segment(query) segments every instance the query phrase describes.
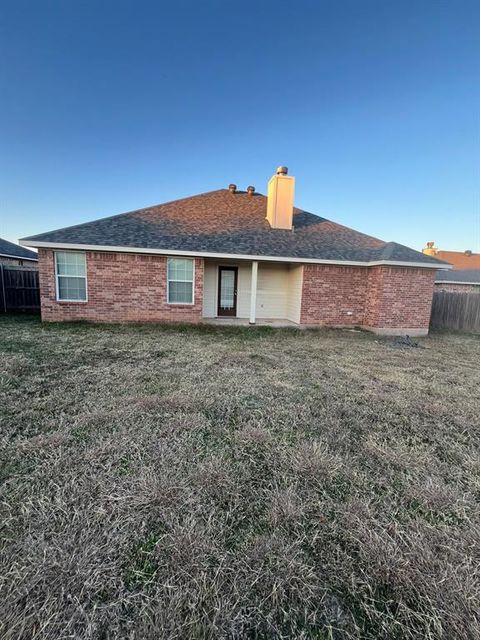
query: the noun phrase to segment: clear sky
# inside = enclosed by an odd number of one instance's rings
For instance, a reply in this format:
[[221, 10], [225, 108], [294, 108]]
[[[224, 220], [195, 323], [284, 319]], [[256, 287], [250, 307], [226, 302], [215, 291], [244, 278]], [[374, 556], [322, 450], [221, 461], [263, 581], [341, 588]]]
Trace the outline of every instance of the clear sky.
[[0, 21], [1, 73], [0, 102], [0, 235], [8, 240], [218, 188], [233, 182], [243, 189], [250, 183], [262, 192], [278, 164], [285, 164], [296, 177], [296, 205], [370, 234], [420, 249], [428, 239], [445, 249], [480, 251], [480, 1], [352, 0], [160, 1], [2, 0]]

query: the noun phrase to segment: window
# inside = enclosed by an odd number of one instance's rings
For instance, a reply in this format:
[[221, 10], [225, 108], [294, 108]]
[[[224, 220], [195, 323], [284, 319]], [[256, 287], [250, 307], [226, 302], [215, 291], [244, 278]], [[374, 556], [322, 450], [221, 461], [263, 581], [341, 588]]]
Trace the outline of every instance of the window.
[[55, 252], [55, 258], [57, 289], [57, 299], [65, 301], [87, 301], [86, 288], [86, 262], [84, 253], [76, 252]]
[[167, 297], [168, 303], [175, 304], [193, 304], [193, 296], [194, 262], [192, 259], [183, 259], [169, 258], [167, 262], [167, 277], [168, 281], [167, 286]]

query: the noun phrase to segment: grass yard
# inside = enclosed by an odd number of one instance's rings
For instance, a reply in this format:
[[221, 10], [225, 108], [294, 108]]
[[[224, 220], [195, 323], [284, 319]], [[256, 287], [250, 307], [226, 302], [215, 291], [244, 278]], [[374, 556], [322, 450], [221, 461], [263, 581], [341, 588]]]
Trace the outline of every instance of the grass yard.
[[437, 334], [419, 341], [420, 349], [361, 332], [143, 326], [42, 325], [34, 318], [1, 318], [0, 325], [1, 516], [2, 520], [0, 631], [1, 639], [179, 639], [251, 638], [478, 639], [480, 635], [480, 338], [474, 336]]

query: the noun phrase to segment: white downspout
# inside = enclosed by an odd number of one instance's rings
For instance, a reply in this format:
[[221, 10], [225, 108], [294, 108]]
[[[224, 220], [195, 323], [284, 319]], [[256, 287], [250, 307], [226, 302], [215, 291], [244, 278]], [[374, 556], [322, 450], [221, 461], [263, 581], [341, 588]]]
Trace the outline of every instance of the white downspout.
[[250, 313], [249, 324], [255, 324], [256, 318], [256, 301], [257, 287], [258, 265], [258, 261], [252, 261], [251, 276], [251, 288], [250, 309]]

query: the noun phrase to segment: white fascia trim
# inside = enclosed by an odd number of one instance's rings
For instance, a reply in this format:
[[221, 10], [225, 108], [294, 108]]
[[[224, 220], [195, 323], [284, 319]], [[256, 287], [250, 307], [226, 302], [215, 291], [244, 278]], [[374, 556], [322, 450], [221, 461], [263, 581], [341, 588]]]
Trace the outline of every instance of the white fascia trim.
[[172, 256], [196, 257], [238, 260], [261, 261], [308, 264], [318, 264], [348, 266], [361, 266], [365, 267], [378, 266], [396, 266], [416, 268], [438, 269], [451, 269], [451, 265], [435, 265], [419, 262], [392, 261], [382, 260], [372, 262], [356, 261], [301, 258], [258, 255], [232, 254], [222, 253], [185, 251], [162, 249], [152, 249], [104, 245], [95, 245], [33, 241], [27, 241], [19, 240], [20, 244], [24, 246], [32, 246], [36, 248], [49, 248], [59, 250], [115, 252]]
[[19, 260], [29, 260], [33, 262], [38, 262], [38, 258], [34, 258], [24, 257], [6, 254], [0, 254], [0, 257], [4, 257], [11, 258]]
[[450, 265], [434, 265], [426, 263], [420, 263], [401, 261], [372, 261], [372, 262], [365, 263], [369, 266], [376, 266], [380, 265], [393, 266], [401, 266], [408, 267], [425, 268], [439, 270], [451, 270], [453, 267]]
[[434, 284], [441, 284], [462, 285], [469, 285], [480, 286], [480, 282], [455, 281], [449, 281], [451, 280], [444, 281], [440, 280], [436, 280]]

